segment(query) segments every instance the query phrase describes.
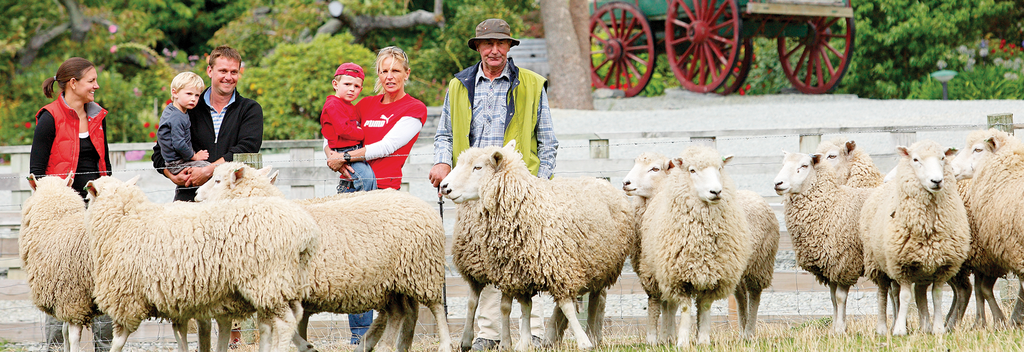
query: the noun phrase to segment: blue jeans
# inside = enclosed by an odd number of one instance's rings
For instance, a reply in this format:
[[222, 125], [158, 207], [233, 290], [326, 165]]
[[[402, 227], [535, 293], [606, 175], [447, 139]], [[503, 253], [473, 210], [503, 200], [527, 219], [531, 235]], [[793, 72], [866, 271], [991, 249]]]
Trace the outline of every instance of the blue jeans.
[[358, 314], [349, 314], [348, 318], [351, 334], [352, 332], [351, 341], [352, 344], [358, 344], [363, 335], [366, 333], [373, 320], [373, 310]]
[[[346, 179], [342, 178], [337, 188], [337, 193], [347, 193], [359, 191], [369, 191], [377, 189], [377, 184], [373, 170], [366, 162], [353, 162], [348, 164], [353, 168], [350, 179]], [[356, 146], [345, 148], [333, 148], [334, 151], [341, 153], [354, 150], [361, 146]]]

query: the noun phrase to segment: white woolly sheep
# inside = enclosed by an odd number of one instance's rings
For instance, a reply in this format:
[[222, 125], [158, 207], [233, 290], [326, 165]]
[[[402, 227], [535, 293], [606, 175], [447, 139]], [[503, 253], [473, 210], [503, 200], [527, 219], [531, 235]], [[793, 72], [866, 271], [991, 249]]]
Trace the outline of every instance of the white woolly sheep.
[[[864, 205], [859, 225], [864, 248], [864, 273], [878, 285], [879, 312], [876, 332], [883, 335], [887, 333], [886, 310], [886, 296], [893, 280], [900, 285], [900, 302], [892, 334], [904, 336], [907, 332], [907, 316], [913, 283], [922, 329], [939, 335], [945, 332], [941, 311], [942, 297], [941, 286], [956, 274], [970, 251], [970, 230], [962, 199], [950, 181], [955, 180], [952, 169], [945, 157], [953, 155], [956, 149], [945, 149], [932, 140], [918, 141], [909, 147], [896, 147], [900, 158], [894, 179], [872, 194]], [[934, 322], [929, 321], [926, 293], [928, 286], [932, 286]]]
[[[737, 298], [741, 332], [748, 338], [753, 336], [756, 330], [756, 318], [761, 292], [770, 286], [774, 271], [775, 255], [777, 251], [779, 238], [779, 224], [771, 208], [763, 198], [751, 191], [739, 190], [737, 194], [737, 200], [742, 206], [750, 229], [754, 247], [753, 253], [741, 280], [734, 293]], [[644, 290], [648, 295], [648, 310], [647, 341], [652, 344], [658, 343], [658, 330], [661, 307], [661, 292], [653, 278], [652, 272], [641, 266], [641, 259], [639, 224], [650, 198], [659, 190], [662, 182], [675, 167], [668, 157], [655, 153], [645, 152], [636, 158], [634, 166], [623, 180], [623, 188], [627, 195], [635, 196], [634, 202], [637, 225], [636, 245], [631, 253], [631, 262]], [[665, 332], [675, 334], [672, 330]]]
[[[982, 224], [986, 220], [976, 216], [972, 210], [972, 196], [971, 187], [974, 176], [995, 153], [995, 140], [1015, 141], [1012, 137], [1001, 131], [995, 129], [972, 131], [966, 139], [966, 147], [958, 153], [951, 163], [959, 185], [958, 189], [964, 201], [971, 227], [971, 232], [974, 239], [971, 244], [971, 253], [964, 265], [972, 270], [975, 275], [975, 295], [978, 301], [976, 312], [975, 327], [980, 328], [986, 325], [984, 307], [987, 303], [993, 315], [993, 324], [1002, 325], [1006, 320], [993, 293], [993, 289], [997, 279], [1006, 275], [1011, 269], [996, 263], [995, 258], [981, 245], [983, 241], [979, 237], [979, 231], [976, 227]], [[1018, 287], [1018, 298], [1014, 306], [1011, 322], [1016, 325], [1021, 325], [1024, 312], [1024, 287]], [[962, 302], [965, 307], [967, 302]], [[958, 314], [963, 315], [962, 311]]]
[[130, 333], [147, 317], [166, 318], [180, 328], [189, 318], [230, 317], [258, 313], [262, 336], [273, 336], [260, 341], [260, 351], [285, 350], [295, 325], [295, 315], [301, 313], [301, 301], [309, 289], [305, 266], [317, 246], [319, 230], [311, 216], [293, 203], [271, 197], [234, 200], [203, 204], [181, 202], [165, 205], [151, 203], [134, 183], [139, 177], [124, 183], [112, 177], [102, 177], [86, 185], [92, 201], [87, 214], [95, 281], [95, 300], [100, 309], [111, 316], [114, 324], [113, 352], [120, 352]]
[[93, 301], [93, 286], [92, 265], [85, 225], [85, 204], [79, 194], [70, 187], [74, 180], [71, 176], [65, 180], [55, 176], [45, 177], [37, 181], [33, 175], [29, 175], [29, 183], [34, 192], [24, 203], [22, 209], [22, 221], [19, 233], [19, 254], [26, 274], [32, 301], [40, 310], [65, 323], [64, 333], [66, 349], [75, 352], [80, 350], [79, 344], [83, 327], [90, 324], [93, 318], [102, 315]]
[[816, 152], [824, 155], [825, 159], [831, 163], [836, 174], [837, 184], [860, 188], [870, 188], [882, 186], [884, 177], [869, 155], [861, 149], [857, 149], [855, 141], [837, 137], [827, 141], [822, 141], [818, 146]]
[[819, 282], [829, 287], [833, 305], [833, 330], [842, 334], [846, 329], [846, 300], [849, 288], [857, 282], [864, 270], [863, 246], [858, 234], [858, 225], [861, 209], [865, 200], [876, 189], [870, 188], [856, 188], [838, 185], [832, 167], [824, 159], [822, 154], [785, 153], [783, 166], [775, 180], [775, 190], [783, 199], [786, 227], [791, 238], [799, 266], [814, 275]]
[[[631, 209], [624, 194], [606, 181], [594, 178], [584, 178], [544, 180], [533, 176], [527, 168], [513, 141], [504, 147], [471, 148], [461, 153], [458, 164], [441, 183], [441, 193], [458, 204], [458, 215], [453, 242], [453, 261], [471, 288], [462, 346], [467, 350], [472, 341], [477, 299], [484, 285], [494, 283], [502, 293], [501, 343], [503, 348], [510, 346], [509, 314], [513, 297], [520, 302], [523, 316], [530, 316], [532, 308], [531, 297], [539, 291], [549, 292], [558, 306], [548, 324], [547, 339], [549, 343], [557, 343], [566, 324], [572, 328], [579, 348], [586, 349], [600, 343], [605, 290], [617, 280], [629, 250], [630, 232], [632, 228]], [[589, 338], [576, 318], [575, 297], [590, 292]], [[530, 348], [530, 334], [523, 333], [515, 347], [518, 351]], [[522, 319], [520, 331], [529, 331], [529, 319]]]
[[[355, 351], [372, 351], [388, 324], [401, 324], [397, 351], [406, 351], [411, 345], [419, 304], [427, 305], [437, 321], [441, 352], [451, 351], [451, 341], [443, 305], [445, 233], [438, 212], [424, 201], [407, 193], [393, 190], [379, 190], [370, 192], [357, 192], [299, 201], [300, 206], [311, 214], [321, 229], [320, 250], [314, 253], [308, 265], [311, 286], [309, 296], [303, 300], [304, 313], [299, 322], [298, 331], [293, 340], [300, 351], [309, 351], [314, 347], [305, 340], [309, 316], [318, 312], [357, 313], [375, 309], [381, 312]], [[197, 200], [204, 201], [266, 196], [284, 197], [267, 176], [268, 168], [257, 171], [240, 163], [225, 163], [216, 168], [211, 180], [197, 190]]]
[[676, 308], [682, 306], [682, 315], [678, 331], [677, 344], [684, 347], [690, 343], [690, 308], [695, 298], [697, 309], [697, 343], [709, 344], [710, 306], [713, 301], [725, 297], [736, 290], [753, 250], [751, 235], [742, 206], [738, 202], [734, 184], [722, 168], [730, 158], [723, 158], [713, 149], [701, 146], [686, 148], [673, 162], [680, 169], [668, 175], [658, 192], [651, 198], [642, 219], [642, 267], [651, 269], [662, 293], [662, 315], [659, 340], [664, 341], [674, 325]]

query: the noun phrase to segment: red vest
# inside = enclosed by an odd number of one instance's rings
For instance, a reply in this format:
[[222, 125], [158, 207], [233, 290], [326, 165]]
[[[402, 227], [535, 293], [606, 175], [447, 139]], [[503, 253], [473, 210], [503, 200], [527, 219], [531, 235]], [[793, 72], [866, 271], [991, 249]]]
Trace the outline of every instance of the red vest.
[[[65, 175], [76, 172], [80, 150], [79, 131], [79, 119], [76, 111], [66, 105], [62, 96], [43, 107], [36, 115], [37, 123], [39, 115], [45, 110], [53, 116], [55, 125], [55, 136], [52, 146], [48, 164], [46, 170], [46, 175]], [[108, 111], [100, 107], [100, 112], [95, 116], [88, 118], [88, 125], [87, 129], [92, 143], [98, 152], [100, 159], [98, 167], [103, 176], [109, 175], [109, 170], [106, 169], [105, 133], [102, 128], [102, 122]]]

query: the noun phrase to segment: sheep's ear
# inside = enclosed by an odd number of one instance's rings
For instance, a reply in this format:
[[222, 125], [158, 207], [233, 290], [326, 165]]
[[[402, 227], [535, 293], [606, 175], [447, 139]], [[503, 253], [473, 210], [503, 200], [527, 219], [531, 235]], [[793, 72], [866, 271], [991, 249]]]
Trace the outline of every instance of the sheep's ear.
[[952, 148], [948, 148], [945, 152], [945, 156], [951, 156], [956, 154], [958, 150], [954, 147], [950, 147]]
[[34, 174], [30, 174], [27, 178], [29, 184], [32, 191], [35, 191], [37, 188], [36, 178], [35, 178]]
[[74, 182], [74, 175], [70, 173], [66, 180], [66, 183], [67, 187], [72, 187], [72, 186]]
[[666, 159], [662, 168], [664, 169], [666, 173], [668, 172], [672, 169], [676, 167], [676, 166], [672, 159]]
[[896, 150], [899, 156], [904, 157], [908, 157], [910, 156], [909, 151], [906, 146], [898, 146], [897, 145]]
[[727, 164], [733, 159], [734, 155], [730, 155], [732, 154], [722, 157], [722, 161], [723, 165], [725, 165]]
[[683, 162], [682, 158], [673, 158], [669, 160], [669, 168], [678, 167], [683, 167]]
[[997, 138], [993, 136], [986, 139], [985, 142], [987, 146], [992, 152], [996, 152], [1002, 145], [1002, 141], [998, 140]]
[[811, 155], [810, 156], [812, 164], [813, 165], [817, 165], [822, 159], [823, 161], [823, 154], [821, 153], [816, 153]]
[[[502, 160], [506, 157], [505, 156], [502, 151], [499, 150], [494, 152], [491, 157], [495, 164], [496, 165], [501, 165]], [[510, 142], [510, 144], [514, 144], [514, 142]]]
[[847, 154], [848, 153], [851, 152], [856, 149], [856, 144], [854, 140], [848, 140], [845, 145]]
[[141, 177], [141, 175], [136, 175], [136, 176], [132, 178], [125, 182], [126, 185], [133, 186], [138, 182]]
[[511, 140], [502, 148], [513, 150], [515, 150], [516, 146], [516, 140], [514, 139], [512, 140]]
[[272, 170], [272, 166], [266, 166], [262, 168], [258, 170], [257, 170], [259, 175], [262, 176], [264, 176], [269, 175]]
[[275, 170], [268, 176], [269, 178], [270, 184], [275, 184], [279, 175], [279, 171]]
[[231, 172], [229, 181], [229, 185], [233, 185], [241, 181], [245, 174], [245, 168], [243, 167], [239, 167]]
[[96, 181], [90, 181], [86, 184], [85, 189], [89, 195], [93, 198], [97, 197], [97, 191], [96, 187], [94, 183]]

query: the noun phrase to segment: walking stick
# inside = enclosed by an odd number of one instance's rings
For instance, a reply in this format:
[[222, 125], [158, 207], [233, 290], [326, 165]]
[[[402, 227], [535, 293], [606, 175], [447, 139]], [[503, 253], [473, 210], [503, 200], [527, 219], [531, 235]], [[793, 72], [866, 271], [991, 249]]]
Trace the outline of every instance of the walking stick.
[[[441, 218], [442, 222], [442, 228], [443, 226], [443, 206], [444, 202], [440, 192], [440, 186], [437, 187], [438, 193], [439, 214]], [[443, 304], [446, 317], [448, 314], [448, 309], [446, 289], [446, 281], [442, 287], [442, 292]]]

